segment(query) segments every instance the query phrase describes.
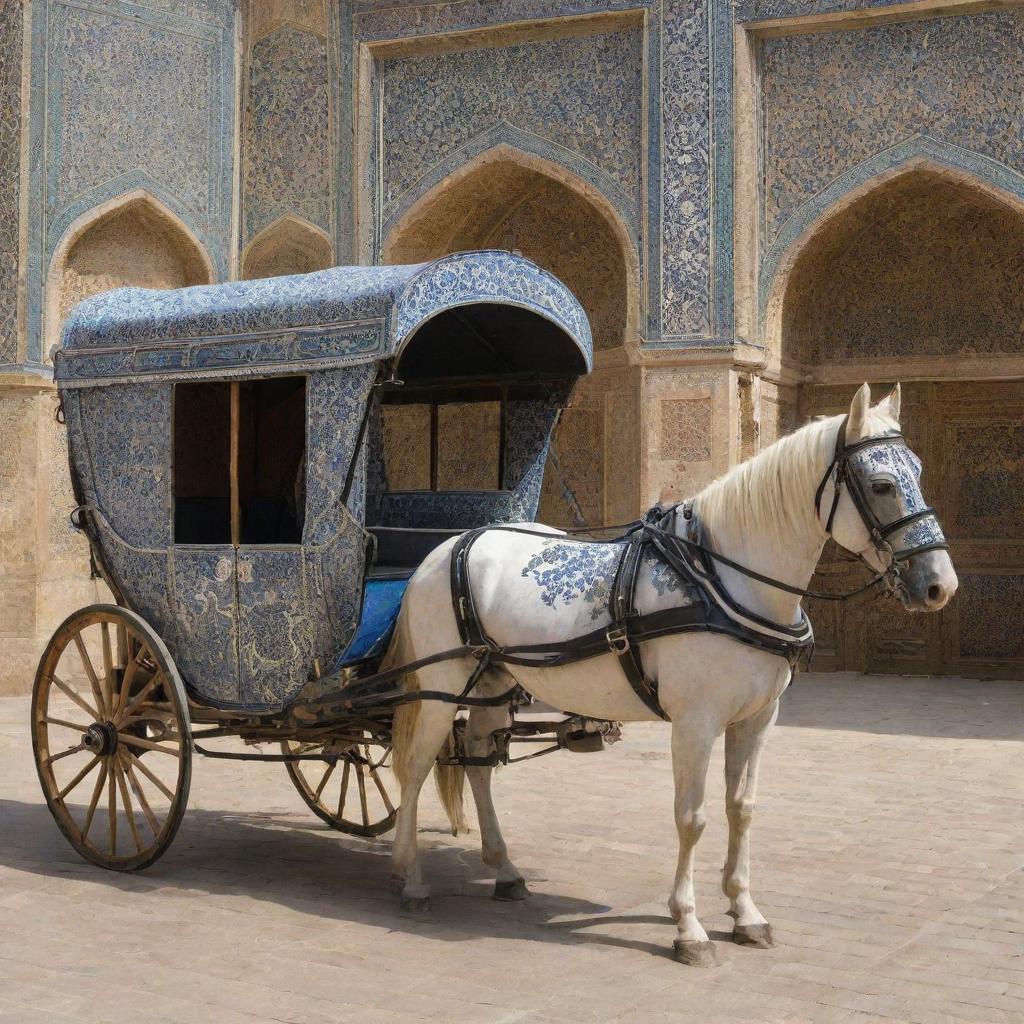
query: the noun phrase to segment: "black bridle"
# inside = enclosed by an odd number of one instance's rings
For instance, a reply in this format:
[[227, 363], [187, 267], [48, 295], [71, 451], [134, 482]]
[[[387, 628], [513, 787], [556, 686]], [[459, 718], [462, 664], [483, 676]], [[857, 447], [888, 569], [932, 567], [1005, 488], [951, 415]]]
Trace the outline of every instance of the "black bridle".
[[[885, 565], [880, 573], [866, 559], [863, 552], [853, 552], [874, 575], [864, 584], [848, 592], [837, 594], [800, 588], [760, 573], [684, 536], [675, 527], [674, 520], [681, 507], [686, 520], [690, 518], [690, 502], [682, 502], [665, 510], [656, 507], [647, 514], [644, 525], [674, 542], [699, 553], [712, 562], [724, 565], [760, 583], [797, 596], [829, 601], [846, 601], [885, 581], [892, 593], [901, 586], [901, 569], [913, 555], [928, 551], [948, 548], [933, 508], [928, 506], [888, 523], [882, 523], [868, 500], [865, 484], [855, 466], [851, 464], [851, 457], [868, 448], [897, 445], [907, 448], [904, 436], [898, 432], [863, 439], [847, 444], [845, 438], [848, 417], [844, 417], [838, 428], [834, 454], [815, 492], [815, 512], [821, 523], [821, 499], [830, 479], [834, 482], [833, 498], [827, 519], [822, 525], [827, 535], [832, 536], [833, 524], [844, 484], [870, 536], [873, 547]], [[928, 518], [934, 521], [933, 539], [894, 550], [887, 539], [896, 533]]]
[[[911, 556], [931, 550], [948, 549], [933, 507], [926, 506], [888, 523], [883, 523], [876, 514], [867, 495], [866, 485], [856, 465], [851, 463], [852, 456], [867, 449], [885, 446], [897, 446], [909, 450], [902, 432], [897, 432], [861, 439], [847, 444], [845, 437], [848, 418], [844, 417], [839, 426], [836, 439], [835, 453], [818, 486], [815, 496], [815, 510], [821, 522], [821, 501], [826, 484], [833, 478], [833, 498], [828, 517], [824, 524], [825, 533], [832, 537], [832, 529], [841, 493], [841, 485], [845, 483], [852, 502], [869, 533], [872, 544], [883, 561], [888, 561], [887, 570], [896, 567], [898, 577], [898, 565], [906, 562]], [[934, 522], [933, 539], [894, 550], [889, 541], [890, 537], [914, 524], [929, 519]], [[861, 552], [855, 553], [867, 564]]]

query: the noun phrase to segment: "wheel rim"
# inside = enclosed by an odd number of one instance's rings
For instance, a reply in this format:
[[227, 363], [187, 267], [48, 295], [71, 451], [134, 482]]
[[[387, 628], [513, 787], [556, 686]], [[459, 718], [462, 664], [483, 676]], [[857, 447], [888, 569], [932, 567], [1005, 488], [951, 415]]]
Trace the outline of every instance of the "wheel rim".
[[348, 834], [370, 838], [384, 834], [394, 826], [398, 812], [390, 794], [396, 790], [390, 768], [391, 749], [365, 737], [356, 742], [320, 742], [286, 741], [281, 745], [285, 753], [322, 756], [324, 760], [307, 760], [287, 762], [287, 768], [294, 784], [311, 810], [331, 827]]
[[113, 606], [78, 612], [60, 627], [45, 651], [38, 670], [32, 701], [33, 743], [39, 777], [49, 808], [70, 844], [89, 861], [117, 870], [134, 870], [152, 863], [165, 850], [180, 823], [189, 790], [191, 750], [181, 690], [164, 647], [137, 616]]

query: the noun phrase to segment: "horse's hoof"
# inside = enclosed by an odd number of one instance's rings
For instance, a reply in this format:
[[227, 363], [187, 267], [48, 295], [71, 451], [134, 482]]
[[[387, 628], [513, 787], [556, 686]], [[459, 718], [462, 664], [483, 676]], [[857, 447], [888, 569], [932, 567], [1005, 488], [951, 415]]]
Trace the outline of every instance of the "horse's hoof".
[[770, 923], [763, 924], [741, 925], [735, 924], [733, 934], [733, 941], [740, 945], [763, 949], [774, 947], [774, 941]]
[[496, 881], [493, 894], [494, 899], [500, 901], [522, 901], [527, 899], [529, 892], [524, 879], [520, 877], [510, 881]]
[[403, 897], [401, 900], [401, 909], [402, 913], [423, 914], [430, 912], [431, 908], [431, 900], [428, 895], [423, 897]]
[[688, 966], [705, 967], [713, 967], [718, 965], [718, 961], [714, 943], [710, 941], [684, 940], [675, 940], [673, 944], [673, 959], [680, 963]]

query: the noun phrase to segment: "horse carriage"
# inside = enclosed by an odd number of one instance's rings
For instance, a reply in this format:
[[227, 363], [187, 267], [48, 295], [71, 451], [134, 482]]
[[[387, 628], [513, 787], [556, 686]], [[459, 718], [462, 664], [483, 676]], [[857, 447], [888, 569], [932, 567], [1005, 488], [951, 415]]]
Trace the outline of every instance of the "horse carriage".
[[[85, 300], [68, 319], [55, 363], [77, 505], [71, 522], [88, 537], [94, 567], [117, 601], [78, 610], [58, 628], [41, 658], [33, 693], [32, 718], [38, 772], [49, 808], [68, 841], [85, 858], [108, 869], [135, 870], [153, 863], [172, 842], [188, 800], [193, 755], [281, 762], [308, 807], [334, 829], [364, 837], [380, 836], [395, 824], [396, 799], [387, 773], [394, 708], [403, 698], [398, 672], [378, 671], [408, 580], [426, 554], [447, 538], [474, 527], [533, 520], [537, 511], [551, 433], [576, 379], [591, 369], [592, 345], [587, 316], [570, 290], [548, 273], [514, 252], [480, 251], [455, 254], [425, 265], [339, 268], [308, 275], [166, 291], [123, 289]], [[496, 759], [508, 760], [511, 740], [550, 741], [547, 748], [597, 749], [604, 729], [577, 716], [516, 721], [496, 739]], [[230, 736], [263, 748], [242, 750], [215, 742]]]

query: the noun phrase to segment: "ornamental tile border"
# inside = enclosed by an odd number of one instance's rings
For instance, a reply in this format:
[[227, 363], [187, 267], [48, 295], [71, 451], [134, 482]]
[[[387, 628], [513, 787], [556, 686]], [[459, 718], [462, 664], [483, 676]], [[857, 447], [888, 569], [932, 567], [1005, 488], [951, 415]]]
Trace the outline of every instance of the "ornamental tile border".
[[898, 172], [901, 165], [916, 166], [919, 161], [955, 172], [962, 172], [1024, 201], [1024, 175], [993, 159], [925, 135], [918, 135], [879, 153], [857, 165], [835, 179], [826, 187], [798, 208], [782, 226], [775, 240], [763, 255], [759, 277], [759, 306], [762, 325], [779, 270], [794, 243], [820, 218], [852, 192], [861, 189], [865, 184], [890, 172]]
[[[226, 0], [192, 0], [186, 7], [192, 18], [169, 10], [163, 0], [151, 0], [149, 5], [121, 0], [36, 0], [32, 8], [31, 71], [31, 115], [29, 127], [29, 196], [27, 260], [27, 363], [42, 363], [43, 305], [49, 264], [60, 236], [75, 219], [101, 204], [140, 187], [150, 191], [191, 229], [206, 248], [219, 278], [226, 279], [232, 230], [233, 145], [235, 113], [234, 76], [234, 6]], [[87, 16], [123, 21], [208, 44], [210, 97], [206, 211], [197, 211], [186, 198], [155, 182], [150, 173], [138, 169], [117, 175], [84, 191], [55, 209], [43, 205], [55, 196], [53, 185], [60, 173], [61, 85], [60, 30], [72, 10]]]
[[[668, 20], [661, 0], [507, 0], [498, 19], [484, 0], [369, 6], [359, 0], [339, 0], [340, 11], [331, 11], [332, 62], [333, 94], [337, 100], [336, 137], [337, 168], [352, 167], [352, 98], [346, 92], [353, 79], [353, 48], [358, 44], [467, 31], [523, 21], [538, 21], [631, 10], [648, 10], [648, 103], [645, 266], [646, 336], [652, 346], [717, 345], [730, 342], [733, 328], [732, 117], [732, 4], [727, 0], [694, 1]], [[693, 192], [703, 198], [699, 216], [682, 218], [694, 226], [676, 231], [680, 244], [663, 244], [665, 196]], [[338, 255], [351, 252], [352, 182], [336, 172], [339, 187], [335, 230]], [[690, 81], [696, 84], [701, 101], [663, 89], [665, 54], [687, 62]], [[676, 160], [666, 159], [662, 181], [662, 136], [666, 125], [682, 124], [696, 117], [698, 125]], [[679, 46], [688, 31], [705, 44], [697, 49]], [[374, 203], [380, 208], [379, 184], [372, 169]], [[662, 295], [667, 291], [675, 300], [666, 305]], [[373, 105], [378, 109], [375, 74]]]

